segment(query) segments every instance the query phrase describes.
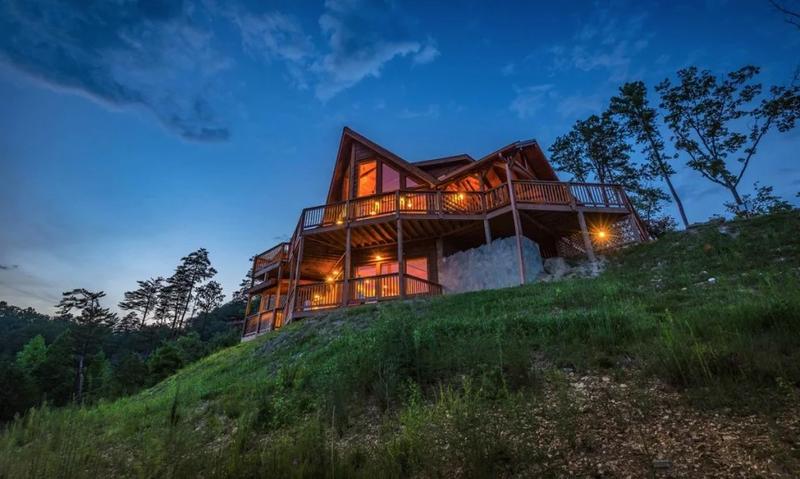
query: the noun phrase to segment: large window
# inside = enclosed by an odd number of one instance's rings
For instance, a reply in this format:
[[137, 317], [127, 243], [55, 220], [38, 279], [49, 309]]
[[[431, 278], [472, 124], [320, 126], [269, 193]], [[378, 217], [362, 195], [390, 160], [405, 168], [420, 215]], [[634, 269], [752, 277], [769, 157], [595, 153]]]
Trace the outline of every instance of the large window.
[[383, 275], [397, 273], [398, 271], [398, 264], [395, 260], [390, 262], [385, 262], [380, 264], [380, 274]]
[[382, 188], [381, 192], [384, 193], [394, 191], [400, 189], [400, 173], [396, 170], [390, 166], [385, 163], [382, 163], [381, 174], [382, 172]]
[[377, 177], [377, 164], [375, 160], [359, 162], [357, 171], [358, 175], [356, 196], [360, 197], [372, 195], [376, 193]]
[[351, 194], [350, 189], [350, 169], [348, 168], [345, 173], [343, 184], [342, 195], [341, 193], [342, 200], [346, 200], [350, 199]]
[[376, 265], [361, 265], [356, 267], [355, 274], [356, 278], [360, 278], [371, 277], [376, 275]]
[[256, 294], [256, 295], [251, 296], [248, 305], [247, 311], [247, 315], [255, 314], [259, 312], [261, 301], [261, 295]]
[[420, 258], [409, 258], [406, 262], [406, 274], [427, 280], [428, 278], [428, 265], [427, 258], [424, 257]]

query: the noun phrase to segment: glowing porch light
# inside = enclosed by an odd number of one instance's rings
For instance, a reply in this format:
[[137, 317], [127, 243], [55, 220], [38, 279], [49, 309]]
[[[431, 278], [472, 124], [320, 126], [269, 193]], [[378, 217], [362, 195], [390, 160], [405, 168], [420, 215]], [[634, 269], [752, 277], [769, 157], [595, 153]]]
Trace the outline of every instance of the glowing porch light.
[[457, 197], [459, 201], [463, 201], [465, 197], [464, 194], [464, 193], [459, 192], [457, 196]]
[[376, 261], [380, 261], [384, 258], [380, 255], [375, 255], [375, 259]]

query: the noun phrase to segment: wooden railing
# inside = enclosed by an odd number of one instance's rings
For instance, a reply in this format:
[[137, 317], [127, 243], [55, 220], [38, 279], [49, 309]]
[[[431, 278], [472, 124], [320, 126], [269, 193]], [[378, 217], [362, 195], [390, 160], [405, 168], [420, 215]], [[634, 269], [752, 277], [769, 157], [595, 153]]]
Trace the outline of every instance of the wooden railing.
[[277, 303], [271, 296], [264, 305], [264, 310], [253, 313], [249, 315], [245, 318], [244, 335], [245, 336], [259, 332], [263, 333], [271, 330], [281, 325], [287, 298], [284, 294]]
[[325, 309], [340, 306], [342, 302], [342, 289], [343, 281], [338, 281], [318, 283], [302, 285], [298, 285], [295, 292], [295, 311], [307, 311], [321, 309]]
[[283, 242], [257, 256], [254, 260], [255, 261], [254, 270], [257, 271], [288, 257], [289, 251], [289, 243]]
[[259, 319], [259, 314], [255, 313], [246, 317], [245, 320], [244, 331], [243, 335], [245, 336], [256, 333], [258, 329]]
[[[400, 273], [387, 274], [353, 279], [349, 280], [348, 291], [348, 304], [370, 302], [396, 298], [400, 297]], [[295, 312], [300, 312], [336, 308], [342, 306], [343, 280], [329, 282], [301, 285], [297, 287], [295, 307]], [[411, 275], [405, 275], [406, 296], [425, 296], [442, 294], [442, 288], [439, 284]]]
[[504, 184], [485, 192], [486, 206], [488, 212], [506, 205], [510, 204], [510, 201], [508, 193], [508, 186]]
[[411, 275], [405, 275], [406, 283], [406, 296], [422, 296], [441, 295], [443, 291], [442, 286], [436, 283]]
[[[452, 215], [472, 215], [479, 216], [510, 204], [508, 185], [504, 184], [487, 191], [461, 192], [434, 190], [429, 191], [411, 190], [403, 190], [360, 198], [344, 202], [335, 203], [304, 209], [301, 218], [302, 230], [334, 225], [342, 225], [348, 222], [398, 213], [407, 214], [423, 214], [443, 216]], [[517, 202], [544, 205], [595, 208], [627, 208], [624, 190], [618, 185], [612, 185], [542, 181], [512, 181], [514, 192]]]
[[569, 205], [572, 201], [568, 184], [555, 182], [534, 182], [515, 182], [513, 183], [516, 200], [520, 202], [561, 205]]

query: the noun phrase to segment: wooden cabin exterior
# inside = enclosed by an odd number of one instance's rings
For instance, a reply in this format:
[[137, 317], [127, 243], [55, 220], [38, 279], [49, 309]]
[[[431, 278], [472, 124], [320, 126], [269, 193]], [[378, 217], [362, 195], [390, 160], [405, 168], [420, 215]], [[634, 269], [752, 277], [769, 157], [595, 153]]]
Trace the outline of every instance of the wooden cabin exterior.
[[[536, 279], [526, 268], [524, 242], [534, 241], [542, 258], [583, 254], [593, 261], [595, 251], [649, 238], [623, 189], [617, 185], [560, 182], [536, 141], [514, 142], [476, 160], [466, 154], [410, 163], [350, 129], [344, 127], [325, 205], [304, 208], [290, 241], [279, 244], [254, 257], [243, 339], [276, 329], [293, 320], [344, 307], [380, 301], [450, 293], [439, 281], [449, 255], [491, 245], [500, 237], [515, 242], [514, 281], [519, 285]], [[479, 270], [463, 274], [482, 274]]]

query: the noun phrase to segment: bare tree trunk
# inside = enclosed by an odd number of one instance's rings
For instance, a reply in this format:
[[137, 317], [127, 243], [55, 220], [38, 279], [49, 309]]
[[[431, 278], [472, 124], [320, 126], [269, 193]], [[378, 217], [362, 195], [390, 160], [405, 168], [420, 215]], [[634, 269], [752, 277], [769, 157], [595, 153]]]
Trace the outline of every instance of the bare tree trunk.
[[732, 195], [735, 201], [736, 206], [739, 211], [742, 211], [744, 204], [744, 203], [739, 194], [736, 185], [730, 184], [729, 183], [728, 188]]
[[683, 223], [685, 228], [688, 228], [689, 224], [682, 202], [679, 197], [676, 190], [672, 184], [670, 176], [665, 173], [662, 168], [662, 176], [668, 187], [677, 207]]
[[76, 400], [78, 404], [83, 404], [83, 394], [84, 372], [85, 352], [82, 351], [79, 355], [78, 362], [78, 374], [77, 383]]

